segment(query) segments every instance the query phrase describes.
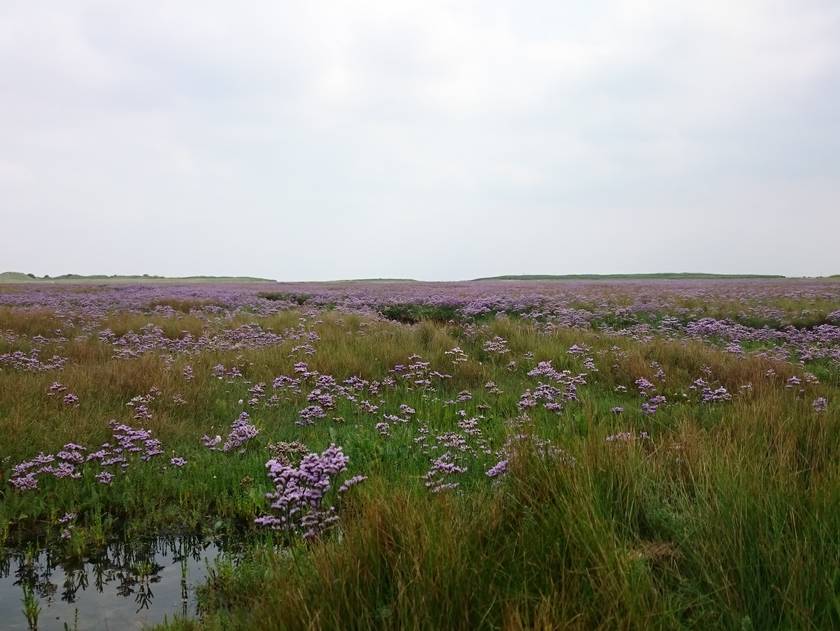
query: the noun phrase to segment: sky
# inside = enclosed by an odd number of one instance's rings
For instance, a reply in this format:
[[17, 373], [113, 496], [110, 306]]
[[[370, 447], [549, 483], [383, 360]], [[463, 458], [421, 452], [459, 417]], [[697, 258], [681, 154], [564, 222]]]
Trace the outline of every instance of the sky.
[[404, 0], [338, 2], [165, 0], [123, 3], [74, 0], [1, 0], [0, 5], [0, 270], [50, 274], [252, 275], [287, 280], [398, 277], [445, 281], [503, 274], [625, 273], [679, 271], [821, 275], [840, 272], [840, 4], [837, 0], [703, 0], [604, 0], [527, 2]]

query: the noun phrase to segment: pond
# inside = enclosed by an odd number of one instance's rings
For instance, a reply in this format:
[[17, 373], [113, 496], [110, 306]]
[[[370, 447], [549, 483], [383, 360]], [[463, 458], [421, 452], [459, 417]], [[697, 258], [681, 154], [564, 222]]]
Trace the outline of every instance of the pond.
[[74, 561], [56, 558], [50, 550], [31, 552], [8, 549], [0, 560], [0, 630], [26, 630], [31, 628], [24, 613], [24, 601], [27, 593], [31, 602], [37, 601], [40, 608], [37, 623], [39, 631], [74, 629], [139, 629], [179, 617], [191, 617], [197, 614], [195, 588], [202, 583], [222, 550], [220, 543], [196, 538], [178, 537], [114, 543], [92, 556]]

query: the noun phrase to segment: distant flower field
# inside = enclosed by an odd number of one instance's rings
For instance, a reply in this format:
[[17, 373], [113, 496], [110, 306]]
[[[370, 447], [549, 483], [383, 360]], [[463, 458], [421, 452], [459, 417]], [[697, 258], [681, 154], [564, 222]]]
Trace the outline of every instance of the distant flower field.
[[52, 567], [69, 568], [115, 542], [172, 535], [226, 542], [238, 552], [221, 556], [198, 595], [199, 611], [167, 622], [171, 628], [395, 629], [656, 628], [826, 629], [840, 626], [840, 281], [773, 280], [622, 281], [140, 285], [1, 285], [0, 295], [0, 575], [18, 576], [20, 621], [30, 620], [51, 588], [49, 573], [33, 571], [31, 551], [49, 550]]

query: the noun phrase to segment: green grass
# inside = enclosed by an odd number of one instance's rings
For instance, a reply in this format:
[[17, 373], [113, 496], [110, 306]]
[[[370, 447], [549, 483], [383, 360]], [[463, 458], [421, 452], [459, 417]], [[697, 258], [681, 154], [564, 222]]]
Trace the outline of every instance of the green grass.
[[[0, 431], [3, 435], [0, 544], [51, 543], [68, 555], [80, 555], [111, 538], [179, 531], [225, 533], [251, 543], [244, 560], [223, 560], [201, 591], [202, 619], [174, 622], [170, 628], [249, 629], [609, 629], [654, 628], [823, 629], [840, 627], [840, 385], [836, 366], [821, 366], [821, 385], [807, 385], [803, 394], [783, 387], [785, 377], [803, 372], [802, 367], [756, 357], [738, 358], [702, 343], [654, 339], [646, 343], [586, 330], [558, 329], [550, 332], [513, 318], [457, 325], [423, 312], [412, 325], [332, 312], [204, 317], [190, 304], [171, 304], [176, 314], [114, 313], [97, 326], [124, 333], [154, 322], [174, 338], [186, 329], [195, 336], [250, 322], [279, 333], [304, 324], [319, 335], [313, 357], [292, 354], [297, 339], [264, 349], [209, 352], [169, 360], [153, 352], [132, 360], [113, 359], [111, 347], [92, 337], [75, 340], [83, 324], [66, 325], [68, 366], [48, 375], [0, 371]], [[336, 442], [350, 457], [349, 474], [364, 473], [370, 479], [354, 489], [342, 511], [340, 528], [319, 542], [284, 546], [252, 524], [265, 510], [267, 444], [298, 439], [314, 451]], [[414, 353], [453, 377], [422, 389], [403, 383], [376, 396], [380, 412], [370, 416], [344, 400], [311, 428], [294, 424], [309, 391], [249, 410], [261, 433], [243, 454], [212, 452], [199, 445], [202, 434], [223, 434], [242, 409], [250, 385], [292, 373], [296, 360], [340, 380], [353, 376], [379, 380]], [[86, 475], [80, 480], [42, 480], [38, 492], [16, 493], [5, 482], [14, 464], [43, 450], [53, 452], [69, 441], [95, 445], [109, 439], [108, 419], [133, 423], [126, 401], [159, 387], [148, 426], [164, 444], [165, 458], [132, 466], [108, 488]], [[421, 480], [430, 460], [413, 441], [421, 420], [436, 434], [458, 430], [458, 409], [484, 417], [479, 426], [494, 451], [515, 433], [529, 436], [512, 455], [509, 475], [494, 483], [483, 473], [499, 459], [483, 453], [471, 461], [457, 491], [432, 496]], [[566, 353], [571, 344], [587, 345], [598, 369], [559, 415], [538, 408], [520, 421], [519, 395], [539, 382], [525, 374], [539, 361], [551, 360], [556, 369], [583, 372], [582, 359]], [[55, 329], [55, 313], [0, 310], [0, 328], [32, 336]], [[655, 381], [652, 362], [659, 362], [668, 377], [659, 387], [670, 403], [653, 416], [642, 415], [633, 381], [642, 376]], [[702, 406], [689, 386], [705, 368], [733, 394], [749, 382], [753, 390], [726, 403]], [[417, 420], [396, 427], [386, 440], [373, 428], [383, 413], [396, 413], [401, 403], [415, 407]], [[57, 519], [66, 511], [79, 512], [79, 525], [70, 542], [59, 543]], [[81, 398], [79, 407], [67, 407], [45, 392], [56, 379]], [[483, 343], [497, 334], [507, 339], [511, 352], [498, 358], [482, 351]], [[241, 367], [246, 380], [221, 381], [210, 374], [215, 364]], [[607, 443], [607, 435], [646, 431], [650, 439]], [[567, 456], [546, 458], [537, 443], [548, 439]], [[811, 400], [824, 395], [833, 403], [822, 415], [812, 411]], [[445, 353], [458, 345], [469, 360], [454, 366]], [[173, 453], [189, 460], [182, 471], [165, 465]], [[474, 399], [459, 405], [444, 404], [466, 389]], [[503, 393], [489, 394], [483, 385], [492, 379]], [[184, 380], [182, 368], [190, 363], [195, 379]], [[609, 412], [614, 405], [626, 408], [620, 417]], [[764, 375], [771, 366], [778, 375], [773, 381]]]

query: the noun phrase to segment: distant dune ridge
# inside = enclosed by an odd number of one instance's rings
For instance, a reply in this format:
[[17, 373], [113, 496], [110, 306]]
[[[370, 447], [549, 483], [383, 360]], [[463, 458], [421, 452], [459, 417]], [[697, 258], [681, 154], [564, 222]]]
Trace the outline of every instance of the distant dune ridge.
[[479, 281], [514, 280], [518, 281], [533, 280], [603, 280], [638, 279], [642, 280], [653, 279], [779, 279], [786, 278], [782, 275], [738, 274], [720, 274], [685, 272], [681, 273], [652, 273], [630, 274], [577, 274], [555, 275], [506, 275], [474, 279]]
[[89, 275], [67, 274], [53, 277], [49, 276], [38, 277], [34, 275], [20, 272], [1, 272], [0, 277], [0, 282], [13, 283], [58, 283], [62, 282], [79, 283], [91, 282], [126, 283], [188, 282], [229, 282], [244, 283], [253, 282], [258, 283], [277, 282], [273, 279], [253, 277], [219, 276], [198, 276], [170, 277], [144, 274], [140, 275]]
[[[174, 277], [144, 274], [140, 275], [91, 275], [65, 274], [57, 276], [37, 276], [28, 272], [0, 272], [0, 283], [245, 283], [278, 283], [277, 279], [245, 276], [194, 276]], [[794, 278], [782, 275], [756, 274], [722, 274], [695, 272], [683, 272], [677, 273], [665, 272], [661, 273], [620, 274], [531, 274], [503, 275], [477, 278], [462, 282], [503, 281], [585, 281], [612, 280], [703, 280], [726, 279], [739, 280], [760, 279], [768, 280]], [[422, 282], [411, 278], [350, 278], [341, 280], [319, 281], [333, 283], [414, 283]], [[840, 279], [840, 274], [810, 278]]]

